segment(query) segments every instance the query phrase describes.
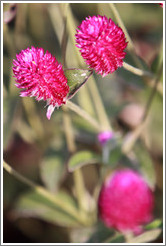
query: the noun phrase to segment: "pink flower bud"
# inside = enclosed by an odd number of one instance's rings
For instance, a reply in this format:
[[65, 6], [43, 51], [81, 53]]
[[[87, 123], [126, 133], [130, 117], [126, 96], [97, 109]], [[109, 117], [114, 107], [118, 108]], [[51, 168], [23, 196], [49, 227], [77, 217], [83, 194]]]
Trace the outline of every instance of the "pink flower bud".
[[119, 170], [115, 172], [107, 178], [101, 190], [98, 201], [99, 215], [101, 219], [107, 227], [113, 228], [122, 232], [132, 231], [135, 233], [141, 232], [142, 228], [141, 227], [146, 223], [150, 222], [153, 218], [152, 213], [154, 205], [154, 199], [153, 194], [151, 190], [140, 174], [134, 171], [127, 169]]
[[98, 134], [98, 141], [101, 143], [99, 144], [103, 144], [102, 145], [106, 143], [113, 137], [113, 133], [109, 131], [105, 131]]

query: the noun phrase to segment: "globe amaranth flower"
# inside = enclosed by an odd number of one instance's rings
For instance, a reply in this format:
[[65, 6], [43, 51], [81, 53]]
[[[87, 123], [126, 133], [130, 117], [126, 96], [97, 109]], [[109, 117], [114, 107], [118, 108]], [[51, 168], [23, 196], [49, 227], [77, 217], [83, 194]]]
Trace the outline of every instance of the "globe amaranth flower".
[[67, 79], [64, 74], [61, 63], [60, 65], [55, 57], [50, 54], [47, 50], [45, 54], [43, 48], [37, 48], [33, 47], [21, 51], [20, 53], [16, 55], [17, 60], [13, 60], [13, 72], [16, 79], [16, 84], [15, 84], [18, 88], [23, 89], [20, 93], [20, 97], [35, 97], [37, 101], [43, 100], [47, 102], [48, 107], [47, 112], [47, 117], [49, 120], [53, 112], [55, 107], [59, 107], [66, 102], [66, 97], [69, 91], [69, 87], [67, 83]]
[[142, 225], [151, 221], [153, 217], [152, 213], [154, 205], [154, 199], [153, 194], [151, 190], [140, 174], [136, 172], [129, 169], [120, 170], [116, 171], [111, 175], [107, 178], [104, 184], [101, 189], [98, 201], [99, 215], [102, 220], [106, 226], [111, 227], [118, 230], [123, 233], [127, 232], [132, 231], [136, 234], [142, 232]]
[[98, 142], [99, 140], [100, 144], [104, 145], [106, 143], [111, 139], [112, 139], [113, 135], [114, 136], [113, 132], [109, 131], [102, 131], [104, 132], [100, 132], [97, 137], [98, 137]]
[[105, 16], [101, 16], [99, 15], [97, 16], [88, 17], [84, 20], [83, 20], [80, 26], [78, 26], [77, 32], [75, 36], [77, 45], [76, 45], [80, 50], [82, 56], [85, 60], [89, 67], [94, 69], [97, 73], [102, 75], [103, 77], [110, 73], [113, 73], [117, 68], [122, 66], [125, 55], [124, 49], [128, 46], [126, 40], [124, 33], [121, 28], [112, 21], [112, 19], [109, 19]]

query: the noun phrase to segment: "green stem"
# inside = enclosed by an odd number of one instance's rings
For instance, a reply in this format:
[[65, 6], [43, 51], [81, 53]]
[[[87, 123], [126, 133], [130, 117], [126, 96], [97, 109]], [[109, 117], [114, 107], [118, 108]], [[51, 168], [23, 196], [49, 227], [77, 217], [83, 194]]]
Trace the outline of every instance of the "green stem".
[[64, 210], [64, 212], [68, 214], [72, 217], [82, 225], [85, 225], [86, 223], [86, 221], [79, 217], [79, 213], [74, 209], [73, 208], [68, 206], [69, 205], [65, 203], [59, 199], [58, 199], [51, 193], [41, 186], [37, 185], [33, 182], [28, 179], [19, 173], [10, 166], [4, 161], [3, 162], [3, 167], [7, 172], [13, 176], [18, 180], [25, 184], [31, 188], [37, 193], [41, 195], [47, 199], [55, 204], [55, 206], [56, 206], [62, 210]]
[[17, 179], [23, 183], [34, 189], [35, 189], [36, 186], [34, 182], [31, 181], [22, 175], [20, 174], [16, 171], [4, 161], [3, 162], [3, 167], [8, 173], [12, 175]]
[[[91, 79], [91, 80], [88, 84], [90, 91], [94, 104], [98, 118], [100, 122], [101, 128], [100, 126], [100, 131], [105, 130], [111, 130], [111, 128], [109, 120], [104, 107], [102, 100], [97, 87], [96, 84], [96, 83], [94, 78], [92, 74]], [[84, 67], [84, 63], [85, 64], [79, 52], [77, 47], [75, 45], [75, 39], [73, 34], [73, 30], [76, 30], [76, 26], [75, 24], [73, 15], [71, 10], [69, 7], [68, 18], [69, 18], [68, 25], [68, 32], [70, 36], [73, 46], [75, 50], [75, 54], [77, 58], [78, 62], [78, 64], [82, 67]]]
[[[76, 197], [78, 202], [79, 210], [79, 216], [85, 220], [87, 220], [87, 223], [88, 223], [89, 219], [87, 219], [87, 214], [85, 213], [86, 207], [85, 208], [86, 202], [85, 204], [86, 192], [86, 187], [85, 189], [83, 174], [81, 169], [78, 169], [73, 172], [74, 186]], [[66, 138], [68, 149], [71, 154], [73, 154], [77, 150], [74, 137], [73, 129], [71, 119], [69, 114], [68, 113], [68, 108], [66, 108], [65, 107], [63, 116], [64, 122], [64, 126]]]
[[109, 5], [119, 25], [122, 29], [125, 35], [128, 42], [129, 42], [128, 45], [128, 49], [134, 51], [134, 45], [131, 38], [130, 37], [126, 28], [123, 22], [117, 9], [114, 3], [109, 3]]
[[142, 120], [143, 121], [147, 118], [150, 108], [152, 104], [152, 102], [157, 91], [158, 83], [160, 82], [159, 78], [160, 79], [162, 71], [163, 71], [163, 64], [161, 64], [158, 71], [156, 78], [154, 80], [154, 87], [152, 89], [151, 93], [149, 97], [146, 105], [145, 108], [144, 114]]
[[112, 130], [111, 125], [110, 123], [107, 115], [99, 93], [98, 89], [96, 85], [95, 79], [94, 78], [92, 74], [91, 80], [88, 84], [93, 101], [95, 106], [99, 121], [100, 121], [101, 128], [100, 131], [108, 130], [110, 131]]
[[62, 14], [63, 14], [64, 29], [61, 43], [62, 57], [62, 62], [64, 67], [66, 67], [66, 51], [68, 38], [67, 31], [67, 12], [69, 4], [70, 3], [66, 3], [64, 6]]
[[141, 134], [143, 132], [148, 120], [147, 118], [149, 113], [150, 107], [151, 109], [152, 102], [157, 91], [157, 88], [161, 74], [163, 69], [163, 66], [162, 63], [159, 69], [156, 77], [154, 81], [154, 87], [153, 87], [150, 95], [146, 104], [144, 114], [142, 118], [141, 122], [137, 128], [132, 132], [129, 135], [127, 139], [127, 142], [125, 141], [122, 146], [122, 152], [126, 154], [131, 151], [135, 143]]
[[143, 67], [141, 63], [137, 57], [136, 55], [135, 57], [135, 50], [133, 42], [130, 37], [126, 28], [124, 24], [116, 7], [114, 3], [109, 3], [109, 5], [119, 25], [123, 30], [128, 42], [128, 46], [127, 49], [130, 50], [131, 53], [134, 60], [138, 66], [138, 67], [142, 69]]
[[101, 127], [96, 120], [85, 111], [78, 106], [72, 102], [68, 100], [64, 106], [63, 104], [63, 108], [66, 107], [67, 107], [71, 110], [78, 114], [79, 115], [87, 121], [99, 132], [101, 131]]
[[132, 65], [127, 64], [129, 63], [123, 62], [123, 67], [127, 70], [139, 76], [146, 76], [152, 78], [154, 77], [154, 74], [150, 72], [146, 71], [143, 70], [132, 66]]
[[[143, 66], [139, 59], [138, 58], [135, 54], [135, 50], [133, 41], [132, 41], [124, 24], [116, 7], [114, 3], [109, 3], [109, 5], [119, 25], [123, 30], [128, 41], [129, 41], [127, 49], [130, 51], [134, 61], [135, 61], [136, 65], [142, 70], [138, 70], [137, 68], [132, 69], [134, 68], [130, 65], [126, 64], [124, 64], [124, 68], [138, 75], [143, 76], [144, 76], [144, 80], [150, 87], [154, 87], [154, 85], [150, 83], [147, 82], [145, 78], [148, 77], [153, 77], [155, 76], [151, 73], [146, 71], [143, 71]], [[163, 89], [161, 85], [161, 84], [158, 83], [157, 90], [160, 94], [163, 94]]]
[[63, 120], [65, 133], [67, 145], [68, 147], [68, 149], [71, 154], [75, 152], [76, 151], [76, 147], [74, 139], [74, 135], [72, 126], [71, 125], [71, 121], [70, 116], [68, 112], [68, 108], [67, 107], [63, 107]]

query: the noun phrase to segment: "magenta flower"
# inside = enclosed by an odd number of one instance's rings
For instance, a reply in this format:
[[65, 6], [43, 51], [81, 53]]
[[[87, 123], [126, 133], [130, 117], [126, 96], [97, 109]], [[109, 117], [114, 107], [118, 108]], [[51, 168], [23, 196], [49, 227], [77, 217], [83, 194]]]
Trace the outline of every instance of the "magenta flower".
[[140, 233], [142, 229], [142, 225], [151, 221], [152, 219], [152, 212], [154, 205], [154, 199], [153, 194], [151, 190], [140, 174], [139, 174], [134, 171], [127, 169], [117, 171], [108, 177], [100, 192], [98, 203], [99, 209], [99, 216], [107, 226], [118, 230], [122, 232], [132, 231], [135, 233]]
[[98, 15], [99, 16], [88, 17], [84, 20], [82, 22], [80, 26], [78, 26], [76, 37], [77, 46], [80, 50], [82, 56], [85, 60], [89, 67], [94, 69], [97, 73], [102, 75], [103, 77], [110, 73], [113, 73], [117, 68], [122, 66], [125, 55], [124, 49], [126, 48], [127, 44], [125, 36], [121, 28], [112, 21], [112, 19], [108, 19], [107, 17]]
[[44, 48], [39, 48], [31, 47], [21, 51], [18, 55], [16, 55], [17, 60], [13, 60], [13, 72], [15, 76], [16, 80], [16, 84], [15, 84], [18, 88], [23, 89], [20, 93], [20, 97], [35, 97], [37, 101], [43, 100], [47, 102], [48, 107], [46, 116], [49, 120], [53, 112], [55, 107], [59, 107], [66, 102], [66, 97], [69, 91], [69, 87], [67, 84], [67, 79], [64, 74], [61, 63], [60, 65], [55, 57], [51, 55], [47, 50], [44, 55]]
[[163, 7], [163, 3], [159, 3], [160, 6]]
[[106, 143], [113, 137], [113, 133], [109, 131], [106, 131], [99, 133], [97, 137], [98, 137], [98, 142], [99, 140], [100, 144], [104, 145]]

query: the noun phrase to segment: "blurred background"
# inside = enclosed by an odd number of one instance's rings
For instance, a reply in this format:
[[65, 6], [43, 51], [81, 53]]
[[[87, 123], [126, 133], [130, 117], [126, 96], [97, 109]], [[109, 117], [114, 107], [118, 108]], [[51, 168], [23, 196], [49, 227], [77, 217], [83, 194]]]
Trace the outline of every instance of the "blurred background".
[[[68, 113], [61, 109], [55, 111], [49, 122], [46, 117], [45, 102], [36, 102], [34, 98], [19, 98], [19, 91], [16, 87], [12, 71], [12, 61], [21, 50], [31, 46], [42, 47], [55, 55], [58, 61], [62, 62], [63, 51], [62, 46], [62, 39], [66, 12], [69, 36], [67, 40], [66, 61], [66, 68], [87, 68], [86, 63], [79, 64], [74, 45], [75, 26], [78, 26], [85, 17], [100, 14], [113, 19], [116, 24], [117, 22], [108, 3], [71, 3], [67, 13], [65, 3], [3, 3], [3, 10], [3, 85], [3, 134], [4, 160], [17, 171], [36, 183], [45, 187], [54, 194], [58, 194], [60, 200], [64, 203], [72, 206], [77, 201], [74, 175], [67, 168], [71, 155], [66, 142], [64, 127], [64, 115]], [[32, 193], [30, 188], [19, 181], [5, 171], [3, 175], [4, 184], [3, 189], [4, 222], [3, 226], [4, 234], [4, 243], [77, 243], [91, 242], [98, 243], [107, 242], [107, 238], [115, 237], [108, 242], [126, 242], [124, 236], [120, 234], [116, 237], [113, 230], [106, 228], [97, 217], [96, 201], [93, 195], [99, 185], [100, 173], [100, 165], [91, 164], [87, 162], [81, 169], [83, 176], [84, 189], [86, 190], [85, 209], [88, 213], [94, 215], [91, 224], [87, 226], [81, 226], [70, 219], [61, 212], [52, 207], [34, 193]], [[117, 167], [134, 166], [143, 173], [144, 177], [155, 192], [155, 209], [154, 213], [155, 223], [148, 228], [153, 231], [149, 233], [148, 242], [162, 243], [163, 179], [163, 116], [162, 75], [148, 115], [148, 122], [142, 131], [139, 138], [130, 152], [123, 156], [118, 147], [111, 154], [110, 165], [106, 166], [110, 172], [115, 164]], [[109, 119], [115, 132], [121, 137], [119, 141], [124, 142], [134, 131], [138, 127], [153, 86], [150, 79], [138, 76], [120, 67], [116, 72], [103, 78], [97, 74], [93, 74]], [[117, 3], [116, 6], [134, 44], [135, 54], [139, 60], [144, 70], [150, 71], [155, 74], [162, 60], [163, 16], [163, 9], [158, 4], [148, 3]], [[77, 151], [90, 151], [90, 153], [101, 155], [102, 150], [97, 140], [97, 131], [79, 116], [69, 110]], [[82, 87], [72, 100], [95, 118], [95, 112], [92, 97], [93, 92], [88, 88], [91, 79]], [[124, 61], [134, 66], [138, 67], [131, 54], [128, 50]], [[155, 238], [153, 230], [159, 230]], [[144, 238], [140, 239], [144, 243]]]

